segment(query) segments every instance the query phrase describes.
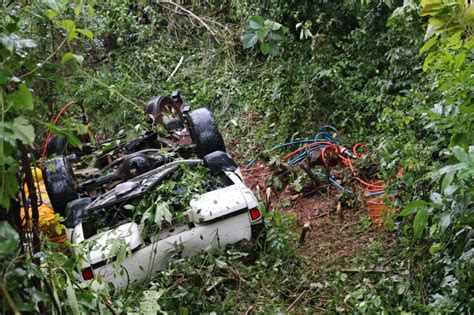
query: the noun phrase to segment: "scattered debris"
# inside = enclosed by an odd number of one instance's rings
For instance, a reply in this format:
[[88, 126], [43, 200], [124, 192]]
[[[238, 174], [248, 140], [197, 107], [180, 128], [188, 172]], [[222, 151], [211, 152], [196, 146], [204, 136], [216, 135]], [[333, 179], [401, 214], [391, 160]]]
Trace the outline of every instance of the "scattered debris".
[[305, 241], [306, 235], [309, 230], [311, 226], [311, 224], [310, 222], [306, 222], [303, 226], [303, 227], [300, 234], [299, 243], [301, 245], [303, 245]]
[[[285, 206], [281, 210], [289, 209], [299, 215], [300, 225], [326, 214], [316, 213], [315, 208], [322, 205], [326, 208], [324, 213], [330, 213], [332, 208], [342, 221], [344, 217], [344, 209], [353, 207], [368, 208], [369, 212], [373, 219], [374, 224], [380, 225], [383, 221], [383, 212], [394, 212], [392, 208], [386, 206], [384, 201], [394, 199], [393, 194], [387, 192], [388, 185], [384, 184], [382, 180], [369, 181], [375, 176], [379, 166], [375, 162], [357, 169], [353, 166], [353, 161], [359, 159], [370, 150], [362, 143], [357, 143], [350, 148], [342, 145], [336, 140], [337, 129], [331, 126], [324, 126], [320, 132], [312, 139], [299, 140], [277, 145], [268, 151], [272, 152], [295, 145], [300, 147], [290, 153], [284, 155], [280, 158], [271, 158], [270, 163], [255, 165], [257, 158], [252, 159], [242, 171], [246, 174], [246, 180], [250, 187], [256, 188], [260, 191], [273, 187], [278, 194], [273, 203], [266, 202], [267, 207], [276, 205], [285, 200], [297, 205]], [[297, 173], [297, 165], [306, 175], [309, 181], [288, 185], [289, 178]], [[302, 201], [304, 199], [315, 194], [319, 195], [318, 200]], [[340, 193], [330, 188], [334, 186]]]

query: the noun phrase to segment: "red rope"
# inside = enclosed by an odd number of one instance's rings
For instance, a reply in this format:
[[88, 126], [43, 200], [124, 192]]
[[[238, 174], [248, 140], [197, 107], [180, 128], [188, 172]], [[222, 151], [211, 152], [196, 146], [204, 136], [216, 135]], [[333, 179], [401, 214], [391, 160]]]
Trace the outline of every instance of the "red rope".
[[243, 173], [248, 172], [252, 172], [260, 170], [265, 168], [267, 166], [265, 165], [259, 165], [261, 166], [257, 166], [252, 168], [245, 169], [247, 168], [240, 168], [241, 172]]
[[[76, 101], [71, 101], [63, 106], [56, 116], [53, 122], [53, 125], [56, 125], [64, 111], [74, 104], [76, 104]], [[47, 145], [49, 141], [52, 136], [52, 132], [53, 131], [49, 130], [46, 140], [43, 147], [42, 155], [41, 159], [41, 163], [43, 162], [46, 156], [47, 150]]]
[[286, 160], [291, 157], [295, 155], [301, 151], [311, 147], [319, 145], [324, 144], [331, 146], [336, 147], [333, 143], [329, 142], [315, 142], [304, 146], [290, 153], [283, 157], [283, 160]]

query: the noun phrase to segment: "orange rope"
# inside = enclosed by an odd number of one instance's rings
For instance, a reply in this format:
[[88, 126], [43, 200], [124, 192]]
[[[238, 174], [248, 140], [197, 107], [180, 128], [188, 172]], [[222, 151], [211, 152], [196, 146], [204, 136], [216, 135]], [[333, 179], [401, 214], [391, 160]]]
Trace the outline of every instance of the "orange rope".
[[[354, 168], [352, 162], [351, 158], [343, 156], [339, 151], [337, 147], [333, 146], [327, 146], [322, 149], [322, 159], [324, 164], [326, 164], [325, 154], [325, 150], [329, 148], [329, 149], [336, 150], [338, 157], [343, 164], [349, 167], [353, 175], [356, 173]], [[388, 187], [380, 184], [382, 183], [381, 179], [373, 183], [368, 183], [364, 181], [358, 177], [355, 177], [358, 181], [366, 187], [366, 189], [372, 192], [376, 192], [385, 190]], [[362, 155], [357, 154], [357, 147], [363, 147], [365, 152], [367, 153], [368, 149], [366, 145], [362, 143], [358, 143], [353, 147], [354, 156], [359, 157]]]
[[369, 151], [368, 146], [367, 148], [366, 144], [362, 143], [358, 143], [353, 146], [353, 153], [356, 158], [362, 157], [363, 156], [357, 153], [357, 148], [361, 147], [362, 148], [363, 148], [365, 152], [363, 153], [368, 153]]
[[[53, 122], [53, 125], [56, 125], [64, 111], [68, 109], [71, 105], [76, 104], [76, 101], [73, 101], [69, 102], [63, 106], [56, 116]], [[52, 132], [51, 129], [48, 133], [46, 140], [44, 144], [42, 153], [41, 162], [43, 162], [46, 156], [47, 150], [47, 145], [49, 141], [52, 136]]]
[[330, 146], [326, 146], [322, 148], [321, 153], [321, 158], [324, 165], [327, 165], [327, 161], [325, 155], [326, 155], [325, 152], [328, 148], [333, 148]]
[[358, 177], [355, 177], [359, 182], [368, 187], [381, 189], [385, 189], [387, 187], [384, 185], [380, 185], [368, 183], [364, 181]]
[[[328, 150], [332, 150], [336, 153], [339, 160], [341, 164], [345, 165], [350, 168], [351, 172], [361, 185], [365, 186], [365, 189], [370, 192], [378, 192], [383, 191], [388, 187], [384, 185], [382, 180], [373, 181], [373, 183], [369, 183], [356, 176], [356, 172], [353, 166], [352, 161], [350, 157], [346, 157], [341, 154], [340, 149], [334, 144], [330, 142], [322, 141], [308, 144], [293, 151], [281, 158], [285, 161], [302, 151], [312, 147], [321, 145], [325, 145], [321, 150], [321, 157], [323, 164], [327, 165], [326, 152]], [[363, 154], [357, 153], [358, 149], [363, 149], [365, 155], [369, 152], [369, 150], [365, 143], [356, 143], [353, 148], [353, 153], [355, 158], [359, 158], [363, 156]], [[242, 172], [250, 172], [257, 171], [263, 169], [266, 165], [262, 165], [247, 169], [241, 169]]]
[[243, 168], [240, 168], [241, 172], [245, 173], [246, 172], [252, 172], [260, 170], [265, 168], [267, 166], [265, 165], [259, 165], [261, 166], [257, 166], [252, 168], [247, 169]]
[[315, 142], [304, 146], [290, 153], [283, 157], [283, 160], [286, 160], [291, 157], [295, 155], [303, 150], [305, 150], [308, 148], [319, 145], [324, 144], [326, 144], [330, 146], [335, 146], [333, 143], [329, 142]]

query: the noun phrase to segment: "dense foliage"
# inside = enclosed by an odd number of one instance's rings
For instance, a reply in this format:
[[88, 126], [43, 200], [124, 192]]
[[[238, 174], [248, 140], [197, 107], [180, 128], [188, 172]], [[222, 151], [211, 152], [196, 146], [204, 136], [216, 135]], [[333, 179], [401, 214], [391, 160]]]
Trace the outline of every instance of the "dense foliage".
[[[180, 1], [92, 1], [39, 0], [35, 1], [3, 1], [0, 13], [0, 122], [1, 218], [0, 227], [0, 283], [3, 301], [1, 310], [87, 312], [93, 309], [103, 312], [158, 310], [157, 299], [162, 311], [246, 311], [252, 306], [255, 311], [284, 311], [292, 301], [284, 298], [300, 284], [319, 292], [319, 286], [338, 292], [327, 299], [325, 310], [367, 313], [413, 311], [466, 313], [474, 309], [473, 290], [474, 250], [473, 246], [474, 144], [473, 109], [474, 7], [463, 0], [346, 1]], [[177, 88], [193, 107], [210, 106], [216, 113], [231, 149], [242, 162], [282, 141], [312, 136], [325, 123], [337, 126], [350, 144], [363, 139], [374, 149], [371, 159], [380, 163], [381, 178], [395, 178], [399, 166], [410, 170], [391, 187], [397, 190], [397, 204], [402, 210], [396, 221], [397, 234], [393, 262], [401, 272], [396, 275], [357, 276], [348, 286], [347, 275], [336, 270], [327, 273], [324, 283], [305, 270], [306, 260], [297, 255], [290, 224], [283, 224], [278, 212], [268, 213], [266, 241], [241, 251], [234, 248], [196, 257], [181, 265], [173, 266], [151, 284], [124, 292], [114, 292], [98, 281], [86, 289], [79, 289], [73, 269], [78, 258], [69, 257], [44, 240], [40, 248], [19, 245], [31, 242], [14, 216], [23, 201], [16, 198], [27, 169], [20, 162], [38, 155], [48, 129], [66, 136], [72, 145], [81, 145], [77, 137], [88, 130], [80, 124], [63, 123], [58, 127], [49, 124], [62, 105], [72, 100], [80, 101], [91, 115], [93, 132], [104, 137], [132, 127], [142, 120], [144, 103], [155, 94], [167, 94]], [[313, 304], [309, 303], [299, 311], [310, 311]], [[42, 256], [44, 268], [37, 267]]]

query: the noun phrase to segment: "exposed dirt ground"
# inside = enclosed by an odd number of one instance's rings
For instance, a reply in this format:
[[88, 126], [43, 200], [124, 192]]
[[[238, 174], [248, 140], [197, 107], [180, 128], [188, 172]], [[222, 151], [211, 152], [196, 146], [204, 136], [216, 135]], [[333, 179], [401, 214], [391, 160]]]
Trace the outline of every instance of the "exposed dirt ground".
[[[355, 209], [339, 207], [336, 196], [337, 192], [334, 187], [321, 187], [320, 191], [313, 193], [306, 193], [292, 194], [287, 190], [277, 196], [272, 192], [268, 201], [267, 208], [272, 209], [283, 200], [291, 200], [290, 205], [280, 208], [283, 213], [292, 213], [296, 215], [300, 229], [305, 223], [310, 225], [304, 243], [301, 247], [301, 254], [314, 259], [316, 263], [324, 261], [324, 265], [336, 265], [342, 268], [348, 267], [359, 258], [367, 255], [375, 241], [389, 245], [390, 237], [387, 233], [374, 229], [369, 218], [367, 209], [362, 205]], [[267, 167], [245, 174], [245, 183], [257, 193], [260, 193], [260, 197], [263, 201], [267, 196], [267, 189], [265, 185], [265, 177], [270, 174]], [[316, 272], [320, 266], [314, 266]]]
[[[315, 192], [304, 192], [293, 194], [286, 190], [280, 194], [271, 191], [268, 199], [265, 181], [266, 177], [271, 173], [265, 166], [264, 168], [249, 172], [245, 174], [245, 179], [246, 185], [252, 189], [256, 193], [260, 193], [261, 200], [268, 200], [266, 206], [271, 209], [284, 200], [288, 200], [291, 201], [291, 205], [280, 208], [281, 212], [294, 213], [297, 217], [300, 225], [328, 215], [336, 206], [336, 201], [334, 195], [330, 192], [331, 187], [327, 192], [327, 187], [323, 187], [324, 192], [317, 191]], [[256, 166], [257, 168], [261, 166]]]

